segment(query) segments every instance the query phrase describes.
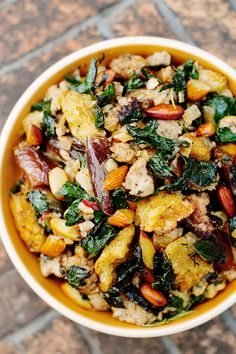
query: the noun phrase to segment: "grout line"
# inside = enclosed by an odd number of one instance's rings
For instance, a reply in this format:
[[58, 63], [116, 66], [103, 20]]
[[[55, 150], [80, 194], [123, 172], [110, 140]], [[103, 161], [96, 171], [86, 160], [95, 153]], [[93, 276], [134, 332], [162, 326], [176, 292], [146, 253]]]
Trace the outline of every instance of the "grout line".
[[103, 353], [100, 348], [98, 344], [98, 343], [95, 342], [93, 337], [87, 329], [87, 328], [84, 327], [79, 325], [76, 325], [78, 329], [79, 329], [86, 341], [90, 349], [92, 354], [103, 354]]
[[100, 17], [101, 18], [98, 18], [96, 22], [96, 26], [98, 30], [102, 35], [104, 38], [105, 39], [109, 39], [114, 37], [113, 31], [112, 31], [108, 25], [106, 20], [105, 20]]
[[232, 10], [236, 11], [236, 4], [235, 0], [228, 0], [228, 2]]
[[230, 329], [232, 333], [236, 336], [236, 321], [229, 310], [225, 311], [222, 315], [221, 313], [221, 316], [223, 319], [226, 326]]
[[195, 44], [193, 40], [184, 27], [184, 26], [175, 14], [167, 5], [164, 0], [152, 0], [158, 10], [162, 16], [166, 19], [167, 23], [172, 31], [178, 38], [179, 39], [193, 45]]
[[47, 310], [47, 311], [40, 315], [30, 322], [23, 326], [18, 330], [9, 334], [0, 337], [0, 340], [3, 341], [7, 340], [12, 342], [13, 344], [18, 345], [21, 341], [21, 340], [27, 336], [33, 335], [44, 328], [49, 323], [54, 319], [58, 317], [59, 317], [59, 313], [53, 310]]
[[1, 76], [21, 67], [25, 62], [43, 54], [47, 53], [51, 51], [58, 45], [63, 43], [67, 40], [72, 38], [76, 38], [82, 31], [86, 31], [91, 25], [96, 25], [101, 17], [103, 18], [113, 13], [117, 14], [133, 4], [135, 0], [124, 0], [112, 6], [111, 6], [100, 13], [94, 16], [87, 19], [80, 24], [73, 26], [66, 31], [60, 36], [52, 40], [40, 47], [24, 55], [20, 58], [5, 65], [0, 68], [0, 76]]
[[0, 8], [4, 8], [4, 7], [12, 4], [18, 2], [18, 0], [4, 0], [0, 2]]
[[160, 340], [168, 352], [170, 354], [181, 354], [181, 352], [179, 350], [174, 344], [170, 338], [171, 337], [163, 336], [165, 337], [160, 337]]

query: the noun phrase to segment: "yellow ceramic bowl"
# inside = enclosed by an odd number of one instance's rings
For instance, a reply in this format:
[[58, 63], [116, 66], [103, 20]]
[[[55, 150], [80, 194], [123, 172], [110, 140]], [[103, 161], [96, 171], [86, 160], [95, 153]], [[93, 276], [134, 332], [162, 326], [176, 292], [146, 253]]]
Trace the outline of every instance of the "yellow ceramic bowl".
[[40, 273], [38, 258], [28, 251], [20, 239], [15, 228], [9, 207], [9, 190], [16, 181], [18, 172], [13, 160], [12, 148], [18, 143], [21, 130], [21, 121], [29, 111], [32, 104], [42, 99], [48, 86], [61, 80], [65, 74], [73, 70], [79, 65], [88, 64], [92, 57], [99, 57], [104, 52], [108, 61], [119, 54], [128, 52], [134, 54], [148, 55], [159, 50], [165, 50], [169, 51], [177, 63], [193, 58], [206, 67], [221, 72], [228, 78], [230, 88], [236, 96], [236, 71], [219, 59], [202, 50], [184, 43], [163, 38], [147, 37], [127, 37], [100, 42], [75, 52], [56, 63], [43, 73], [24, 93], [16, 104], [8, 118], [1, 135], [0, 146], [0, 202], [1, 206], [0, 219], [0, 231], [4, 245], [13, 263], [23, 278], [36, 293], [53, 308], [65, 316], [78, 323], [95, 330], [110, 334], [127, 337], [152, 337], [172, 334], [192, 328], [203, 323], [220, 314], [236, 302], [236, 280], [227, 285], [226, 289], [220, 293], [214, 298], [196, 307], [195, 311], [191, 314], [168, 324], [149, 328], [145, 328], [127, 324], [114, 319], [110, 313], [93, 312], [81, 309], [63, 294], [58, 281], [44, 278]]

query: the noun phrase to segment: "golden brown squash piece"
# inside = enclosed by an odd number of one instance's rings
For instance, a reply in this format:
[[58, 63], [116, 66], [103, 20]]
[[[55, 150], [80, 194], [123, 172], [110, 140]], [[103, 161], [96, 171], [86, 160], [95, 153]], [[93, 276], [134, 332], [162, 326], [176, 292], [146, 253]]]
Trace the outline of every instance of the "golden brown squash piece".
[[184, 291], [189, 289], [195, 284], [201, 280], [206, 274], [214, 272], [213, 266], [204, 261], [200, 256], [196, 255], [192, 256], [195, 252], [192, 244], [196, 239], [195, 234], [189, 233], [182, 237], [181, 237], [168, 245], [165, 250], [167, 257], [171, 261], [174, 273], [175, 273], [177, 286], [179, 286], [181, 291]]
[[140, 229], [147, 232], [155, 232], [161, 234], [169, 232], [177, 227], [177, 222], [191, 215], [195, 208], [189, 201], [185, 200], [181, 194], [169, 194], [163, 191], [157, 195], [147, 199], [141, 200], [137, 203], [136, 218], [136, 224], [140, 225]]
[[119, 232], [118, 234], [105, 248], [96, 262], [94, 267], [96, 273], [99, 277], [100, 281], [100, 288], [104, 293], [111, 287], [115, 278], [115, 268], [124, 261], [129, 251], [131, 243], [134, 237], [135, 229], [134, 225], [130, 225]]
[[26, 194], [22, 192], [15, 194], [11, 194], [10, 199], [10, 206], [15, 222], [16, 227], [19, 233], [21, 238], [24, 242], [29, 250], [36, 253], [40, 252], [42, 246], [46, 238], [42, 227], [40, 227], [36, 220], [35, 211], [32, 206], [27, 200]]
[[[191, 140], [192, 142], [190, 153], [190, 156], [194, 158], [199, 160], [203, 160], [207, 161], [210, 160], [211, 156], [212, 143], [209, 139], [209, 138], [201, 136], [202, 137], [198, 137], [194, 134], [196, 133], [187, 133], [183, 135], [183, 137]], [[187, 149], [185, 148], [184, 148], [182, 149]]]

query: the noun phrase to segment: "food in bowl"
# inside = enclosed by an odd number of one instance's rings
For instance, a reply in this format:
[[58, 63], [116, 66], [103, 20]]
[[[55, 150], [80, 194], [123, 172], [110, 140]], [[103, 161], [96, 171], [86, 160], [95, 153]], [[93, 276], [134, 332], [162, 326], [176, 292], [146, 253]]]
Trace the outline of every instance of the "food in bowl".
[[235, 214], [236, 174], [235, 160], [236, 150], [236, 101], [227, 85], [227, 79], [220, 73], [207, 69], [190, 59], [180, 65], [176, 66], [168, 52], [158, 51], [147, 57], [125, 54], [115, 58], [105, 65], [102, 58], [93, 58], [86, 74], [79, 68], [65, 76], [61, 82], [48, 88], [43, 101], [34, 104], [22, 124], [24, 133], [20, 142], [14, 150], [15, 159], [22, 172], [22, 177], [11, 190], [10, 205], [17, 229], [20, 236], [30, 251], [39, 255], [41, 274], [46, 277], [52, 276], [61, 279], [61, 290], [82, 308], [93, 311], [112, 311], [113, 316], [121, 321], [145, 326], [165, 323], [187, 314], [198, 304], [216, 296], [231, 281], [236, 278], [236, 218]]

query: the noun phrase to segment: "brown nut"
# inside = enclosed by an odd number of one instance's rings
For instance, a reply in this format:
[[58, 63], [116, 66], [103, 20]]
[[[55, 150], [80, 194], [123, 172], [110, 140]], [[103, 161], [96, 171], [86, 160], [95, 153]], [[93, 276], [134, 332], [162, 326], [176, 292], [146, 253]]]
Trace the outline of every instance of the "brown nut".
[[225, 212], [230, 218], [234, 216], [235, 214], [235, 205], [232, 194], [228, 188], [226, 186], [222, 185], [217, 189], [217, 193], [218, 199], [221, 205]]
[[140, 290], [143, 297], [153, 305], [159, 307], [165, 306], [167, 303], [167, 301], [165, 297], [160, 291], [153, 289], [151, 285], [147, 283], [145, 283], [141, 286]]
[[177, 105], [167, 104], [159, 104], [161, 105], [157, 105], [150, 108], [146, 111], [147, 114], [155, 119], [168, 120], [173, 120], [181, 118], [184, 112], [184, 110], [181, 106]]
[[27, 136], [27, 142], [30, 144], [28, 145], [37, 146], [41, 144], [42, 144], [43, 138], [43, 134], [40, 128], [33, 124], [29, 127], [29, 130]]
[[210, 123], [201, 124], [196, 131], [196, 133], [195, 131], [197, 137], [208, 137], [213, 136], [216, 132], [216, 130], [214, 124], [209, 122]]

